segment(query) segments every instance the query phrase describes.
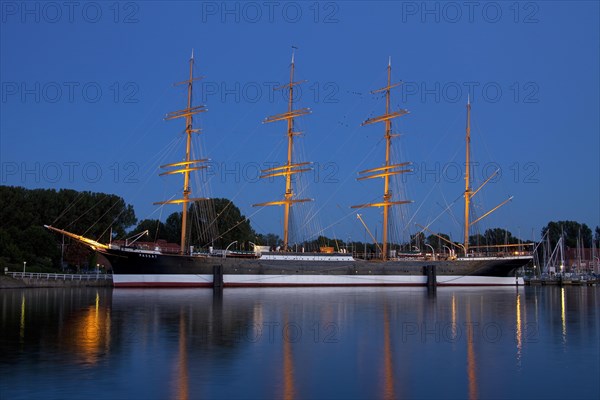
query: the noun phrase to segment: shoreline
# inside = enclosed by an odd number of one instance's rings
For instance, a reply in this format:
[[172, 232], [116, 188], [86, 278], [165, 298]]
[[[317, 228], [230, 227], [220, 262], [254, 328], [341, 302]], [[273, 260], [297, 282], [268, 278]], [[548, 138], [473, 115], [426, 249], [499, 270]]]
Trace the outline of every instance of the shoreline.
[[35, 288], [53, 288], [76, 287], [112, 287], [113, 284], [112, 280], [71, 280], [35, 278], [15, 278], [5, 275], [0, 275], [0, 289], [12, 289]]

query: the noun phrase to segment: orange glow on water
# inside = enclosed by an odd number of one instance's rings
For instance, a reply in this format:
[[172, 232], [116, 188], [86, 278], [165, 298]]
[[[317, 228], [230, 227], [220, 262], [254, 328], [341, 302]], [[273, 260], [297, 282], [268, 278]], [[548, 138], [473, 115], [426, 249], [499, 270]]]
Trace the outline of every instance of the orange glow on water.
[[95, 303], [86, 309], [81, 316], [74, 320], [73, 325], [73, 331], [78, 339], [72, 342], [78, 356], [82, 357], [85, 363], [90, 364], [96, 364], [103, 353], [109, 350], [110, 346], [111, 325], [109, 309], [101, 307], [100, 302], [100, 295], [96, 293]]
[[467, 303], [467, 311], [466, 315], [467, 325], [467, 368], [469, 387], [469, 399], [473, 400], [478, 398], [477, 376], [476, 373], [476, 364], [474, 348], [474, 342], [473, 327], [471, 323], [471, 319], [470, 300]]
[[189, 397], [189, 377], [188, 370], [186, 324], [182, 309], [180, 316], [179, 331], [179, 353], [177, 361], [176, 376], [176, 398], [179, 400], [187, 400]]
[[[284, 389], [283, 398], [287, 400], [293, 400], [296, 396], [296, 390], [295, 385], [294, 374], [293, 355], [291, 345], [289, 338], [282, 337], [284, 349], [283, 354]], [[284, 326], [288, 326], [288, 320], [286, 315]]]

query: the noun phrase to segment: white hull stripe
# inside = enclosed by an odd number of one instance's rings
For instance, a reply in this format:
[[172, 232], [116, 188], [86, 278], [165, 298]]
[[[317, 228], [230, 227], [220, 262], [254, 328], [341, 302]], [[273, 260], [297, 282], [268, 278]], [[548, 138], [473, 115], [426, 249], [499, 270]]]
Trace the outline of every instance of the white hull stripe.
[[[341, 285], [348, 286], [403, 285], [426, 285], [428, 277], [416, 275], [290, 275], [272, 275], [228, 274], [223, 276], [224, 286], [296, 286]], [[113, 281], [116, 286], [211, 286], [213, 281], [213, 275], [173, 274], [156, 275], [152, 274], [114, 274]], [[463, 276], [444, 275], [436, 277], [438, 285], [455, 285], [459, 286], [478, 285], [524, 285], [523, 278], [509, 277]]]

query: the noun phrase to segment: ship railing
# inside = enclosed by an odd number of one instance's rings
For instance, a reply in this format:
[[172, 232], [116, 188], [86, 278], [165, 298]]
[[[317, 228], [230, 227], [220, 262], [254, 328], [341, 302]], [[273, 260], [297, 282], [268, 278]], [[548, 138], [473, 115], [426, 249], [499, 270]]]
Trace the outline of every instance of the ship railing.
[[478, 252], [469, 252], [468, 257], [489, 257], [502, 258], [522, 256], [532, 256], [534, 252], [528, 251], [480, 251]]
[[95, 280], [112, 280], [112, 274], [103, 274], [99, 273], [89, 274], [69, 274], [47, 273], [19, 272], [8, 272], [5, 274], [17, 279], [22, 279], [26, 278], [33, 279], [58, 280], [86, 281]]
[[157, 244], [152, 245], [135, 243], [130, 245], [126, 245], [122, 243], [113, 242], [110, 246], [110, 248], [119, 250], [130, 251], [138, 251], [157, 252], [165, 254], [179, 254], [180, 250], [179, 246], [161, 246]]

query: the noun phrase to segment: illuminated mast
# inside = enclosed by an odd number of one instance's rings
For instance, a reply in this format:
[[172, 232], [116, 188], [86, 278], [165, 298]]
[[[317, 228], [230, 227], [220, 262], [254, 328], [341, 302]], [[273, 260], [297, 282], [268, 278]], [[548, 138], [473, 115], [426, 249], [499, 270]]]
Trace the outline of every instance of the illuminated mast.
[[392, 201], [392, 193], [389, 186], [389, 180], [390, 176], [410, 172], [410, 169], [401, 170], [397, 168], [407, 166], [411, 162], [407, 162], [396, 164], [391, 164], [390, 158], [392, 138], [399, 136], [398, 134], [392, 134], [391, 119], [408, 114], [408, 111], [403, 109], [395, 112], [391, 112], [390, 103], [390, 92], [392, 88], [399, 86], [402, 82], [391, 84], [391, 57], [390, 57], [387, 69], [387, 86], [383, 88], [375, 90], [371, 92], [373, 94], [385, 92], [386, 100], [386, 109], [385, 114], [369, 119], [362, 123], [362, 126], [380, 122], [385, 122], [385, 132], [384, 137], [386, 142], [385, 147], [385, 162], [384, 166], [361, 171], [359, 173], [360, 177], [356, 180], [361, 180], [384, 177], [384, 190], [382, 202], [364, 204], [351, 207], [353, 208], [376, 207], [383, 207], [383, 242], [382, 257], [385, 261], [388, 256], [388, 238], [389, 216], [389, 206], [409, 203], [412, 201]]
[[163, 165], [159, 168], [170, 168], [175, 167], [176, 169], [169, 170], [160, 174], [159, 176], [177, 174], [181, 173], [184, 177], [182, 198], [154, 203], [162, 205], [167, 204], [182, 204], [182, 217], [180, 254], [187, 254], [187, 235], [188, 203], [203, 200], [207, 200], [207, 198], [190, 198], [191, 191], [190, 182], [190, 172], [207, 168], [207, 165], [197, 165], [208, 161], [208, 159], [191, 160], [191, 153], [192, 133], [199, 133], [200, 129], [193, 129], [193, 115], [208, 111], [205, 105], [192, 106], [192, 96], [193, 82], [203, 77], [193, 77], [194, 56], [192, 51], [191, 57], [189, 61], [189, 80], [176, 83], [175, 85], [187, 84], [187, 107], [184, 109], [168, 113], [164, 120], [170, 120], [178, 118], [185, 118], [186, 124], [185, 132], [186, 138], [186, 152], [184, 161]]
[[471, 108], [470, 101], [470, 97], [468, 97], [467, 108], [466, 135], [466, 148], [465, 179], [465, 192], [464, 197], [465, 201], [464, 214], [464, 244], [465, 256], [467, 255], [469, 247], [469, 231], [470, 201], [472, 196], [472, 192], [470, 184], [470, 114]]
[[294, 82], [294, 72], [295, 64], [293, 50], [290, 68], [290, 79], [289, 83], [273, 90], [288, 90], [288, 111], [284, 113], [271, 116], [266, 118], [262, 123], [268, 123], [285, 120], [287, 121], [287, 135], [288, 139], [287, 154], [287, 161], [285, 165], [268, 169], [262, 170], [260, 178], [265, 178], [279, 176], [285, 176], [285, 191], [283, 200], [255, 204], [252, 206], [261, 206], [284, 205], [284, 226], [283, 249], [285, 252], [288, 248], [289, 240], [289, 224], [290, 208], [294, 203], [298, 203], [311, 201], [311, 199], [293, 199], [294, 195], [292, 185], [292, 175], [310, 170], [310, 168], [299, 168], [311, 164], [308, 162], [294, 163], [292, 155], [293, 151], [293, 137], [299, 135], [303, 132], [294, 131], [294, 118], [306, 115], [310, 113], [310, 108], [293, 109], [294, 91], [294, 87], [305, 81], [300, 81]]
[[[464, 246], [465, 256], [466, 258], [469, 248], [469, 227], [483, 219], [503, 206], [513, 199], [513, 196], [511, 196], [481, 216], [470, 222], [470, 204], [473, 197], [501, 171], [498, 169], [489, 176], [476, 190], [472, 190], [471, 186], [470, 171], [471, 167], [470, 158], [470, 143], [471, 139], [470, 130], [470, 116], [471, 108], [470, 99], [468, 96], [467, 109], [466, 138], [465, 188], [464, 231]], [[482, 247], [480, 246], [473, 246], [473, 248]]]

